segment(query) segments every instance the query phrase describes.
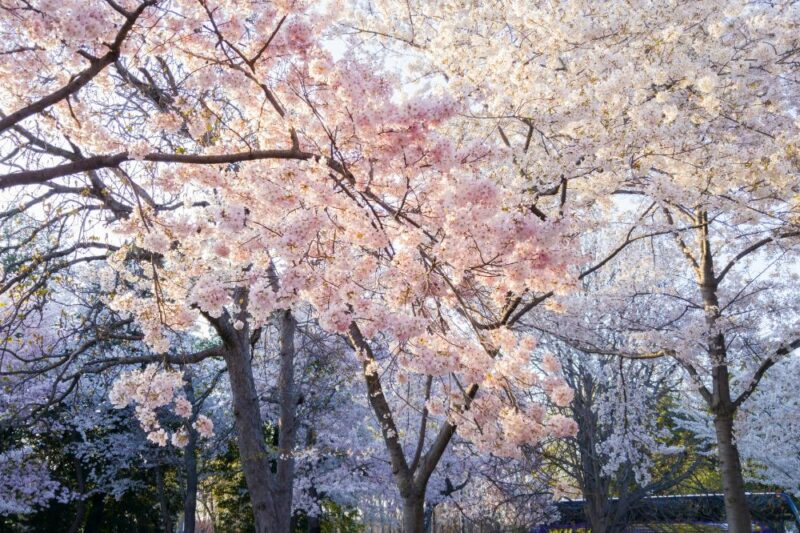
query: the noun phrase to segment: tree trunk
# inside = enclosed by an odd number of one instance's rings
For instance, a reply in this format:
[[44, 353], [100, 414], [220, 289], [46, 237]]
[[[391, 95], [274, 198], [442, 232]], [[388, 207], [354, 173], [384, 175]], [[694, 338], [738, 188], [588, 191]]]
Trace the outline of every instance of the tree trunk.
[[600, 429], [598, 425], [597, 416], [592, 408], [592, 402], [596, 385], [591, 375], [585, 374], [576, 376], [576, 393], [572, 405], [573, 418], [578, 422], [579, 429], [576, 438], [580, 463], [579, 470], [575, 472], [575, 476], [579, 481], [580, 488], [585, 501], [584, 512], [591, 527], [592, 533], [607, 533], [609, 529], [609, 477], [603, 473], [597, 446], [597, 441], [600, 437]]
[[726, 513], [729, 531], [733, 533], [749, 533], [751, 529], [751, 518], [745, 492], [739, 453], [733, 437], [733, 415], [717, 415], [714, 421], [716, 434]]
[[84, 530], [84, 533], [95, 533], [99, 532], [104, 519], [105, 503], [105, 495], [99, 493], [92, 496], [90, 500], [91, 505]]
[[586, 501], [585, 508], [586, 515], [591, 528], [590, 527], [592, 533], [606, 533], [610, 531], [607, 524], [608, 518], [604, 503], [607, 502], [600, 502], [597, 498], [593, 498]]
[[296, 411], [298, 399], [295, 389], [294, 374], [294, 358], [295, 354], [294, 339], [297, 324], [290, 311], [286, 310], [281, 313], [280, 326], [280, 365], [278, 383], [278, 390], [280, 406], [280, 415], [278, 435], [279, 456], [277, 460], [276, 475], [276, 488], [274, 493], [277, 519], [274, 531], [282, 533], [291, 531], [292, 506], [294, 473], [294, 467], [295, 463], [293, 455], [296, 432]]
[[85, 497], [85, 480], [82, 466], [79, 460], [75, 458], [76, 477], [80, 496], [77, 502], [77, 511], [76, 516], [67, 533], [77, 533], [82, 525], [86, 514], [87, 507]]
[[[190, 430], [188, 442], [184, 452], [184, 462], [186, 477], [186, 486], [184, 504], [184, 533], [195, 533], [196, 519], [197, 489], [198, 482], [197, 473], [196, 443], [197, 437], [195, 432]], [[195, 400], [191, 377], [189, 377], [185, 388], [188, 401], [194, 403]]]
[[424, 497], [418, 494], [414, 494], [403, 499], [403, 533], [424, 533]]
[[228, 371], [233, 402], [234, 417], [241, 463], [252, 504], [257, 533], [285, 533], [277, 528], [276, 511], [272, 494], [272, 475], [264, 436], [262, 419], [251, 366], [249, 345], [241, 341], [236, 349], [226, 349], [225, 358]]
[[[307, 533], [321, 533], [321, 523], [320, 516], [316, 514], [307, 516]], [[306, 447], [313, 448], [316, 444], [316, 433], [313, 427], [309, 427], [306, 434]], [[308, 490], [308, 494], [312, 501], [319, 501], [319, 495], [312, 480], [312, 483]], [[319, 464], [320, 459], [317, 459], [315, 463], [315, 467]]]
[[321, 533], [321, 525], [319, 516], [315, 515], [307, 517], [307, 533]]
[[[432, 474], [446, 450], [456, 430], [456, 426], [448, 422], [443, 423], [426, 453], [422, 453], [425, 442], [424, 422], [419, 433], [416, 451], [410, 465], [406, 459], [392, 411], [384, 394], [380, 376], [370, 368], [376, 360], [372, 349], [355, 322], [349, 325], [348, 335], [351, 345], [362, 360], [363, 374], [367, 387], [368, 400], [377, 419], [380, 424], [384, 442], [390, 458], [393, 476], [403, 500], [403, 533], [424, 533], [425, 527], [424, 501], [428, 482]], [[468, 387], [466, 393], [468, 401], [472, 400], [478, 392], [478, 386], [474, 384]], [[423, 410], [423, 421], [428, 411]]]
[[429, 504], [424, 506], [424, 529], [425, 533], [432, 533], [434, 526], [434, 519], [435, 505], [429, 503]]
[[712, 364], [712, 390], [710, 395], [707, 390], [705, 395], [711, 411], [714, 415], [715, 428], [728, 527], [728, 531], [735, 533], [749, 533], [751, 529], [751, 519], [747, 503], [739, 454], [733, 438], [733, 421], [737, 407], [731, 397], [727, 348], [724, 335], [718, 326], [721, 311], [717, 293], [719, 281], [714, 272], [714, 262], [709, 233], [708, 214], [704, 211], [700, 211], [696, 219], [701, 231], [701, 252], [698, 273], [698, 282], [705, 309], [705, 318], [708, 334], [708, 351]]
[[172, 528], [168, 504], [165, 491], [165, 488], [161, 466], [156, 466], [155, 471], [157, 490], [161, 516], [161, 523], [165, 532], [171, 532]]
[[[227, 312], [222, 318], [207, 317], [223, 341], [225, 349], [223, 355], [228, 372], [231, 389], [235, 425], [241, 463], [253, 509], [256, 533], [290, 533], [291, 521], [292, 487], [294, 472], [294, 460], [278, 457], [276, 472], [272, 470], [252, 367], [252, 345], [261, 333], [259, 329], [252, 335], [246, 323], [247, 291], [242, 290], [235, 292], [235, 299], [243, 305], [240, 316], [231, 317]], [[282, 389], [284, 377], [289, 374], [288, 396], [294, 399], [293, 365], [295, 321], [290, 312], [284, 311], [281, 324], [281, 381], [277, 387]], [[287, 425], [279, 433], [279, 446], [283, 455], [284, 450], [292, 451], [294, 445], [296, 400], [290, 407], [282, 405], [281, 423]], [[234, 327], [237, 318], [246, 324], [241, 330]], [[278, 391], [282, 403], [286, 395], [283, 390]], [[288, 349], [289, 355], [284, 357]]]

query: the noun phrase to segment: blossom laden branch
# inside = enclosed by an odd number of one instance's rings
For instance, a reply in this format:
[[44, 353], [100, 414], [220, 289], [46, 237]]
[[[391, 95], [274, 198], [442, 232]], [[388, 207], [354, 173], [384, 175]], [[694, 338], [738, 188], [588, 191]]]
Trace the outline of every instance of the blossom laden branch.
[[147, 7], [156, 5], [159, 0], [146, 0], [130, 13], [125, 12], [126, 21], [121, 27], [114, 40], [109, 46], [109, 52], [98, 58], [86, 55], [91, 65], [79, 74], [65, 86], [27, 106], [11, 113], [0, 119], [0, 134], [23, 120], [40, 112], [74, 94], [90, 82], [107, 67], [117, 61], [120, 55], [120, 51], [123, 43], [134, 26], [137, 20]]

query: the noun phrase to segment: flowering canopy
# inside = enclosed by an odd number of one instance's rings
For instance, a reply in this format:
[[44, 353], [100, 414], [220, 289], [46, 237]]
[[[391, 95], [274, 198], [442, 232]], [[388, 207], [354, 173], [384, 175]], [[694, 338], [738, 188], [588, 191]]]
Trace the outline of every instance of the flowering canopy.
[[[169, 350], [168, 332], [193, 329], [199, 317], [233, 316], [235, 329], [249, 331], [264, 324], [274, 311], [310, 303], [323, 327], [345, 335], [355, 326], [364, 339], [388, 342], [405, 370], [433, 376], [454, 376], [430, 409], [452, 417], [469, 415], [472, 424], [457, 422], [466, 435], [507, 450], [550, 434], [567, 435], [574, 427], [558, 418], [546, 424], [544, 410], [535, 403], [511, 403], [501, 391], [536, 386], [541, 378], [526, 368], [532, 343], [506, 330], [484, 331], [479, 324], [499, 321], [511, 295], [565, 288], [571, 284], [567, 235], [557, 223], [542, 222], [527, 206], [529, 180], [509, 171], [507, 148], [480, 140], [460, 141], [439, 128], [461, 111], [460, 104], [441, 89], [420, 94], [399, 88], [397, 76], [355, 49], [335, 57], [327, 29], [344, 10], [335, 2], [315, 6], [313, 2], [105, 1], [89, 2], [17, 2], [4, 10], [7, 30], [14, 24], [13, 51], [0, 60], [8, 73], [22, 62], [41, 65], [46, 77], [17, 76], [1, 90], [5, 108], [21, 110], [2, 119], [0, 127], [44, 141], [44, 153], [28, 154], [27, 170], [3, 176], [3, 185], [54, 185], [97, 200], [115, 215], [111, 270], [105, 276], [111, 308], [134, 316], [155, 354]], [[140, 398], [140, 421], [159, 443], [166, 441], [149, 409], [172, 401], [169, 394]], [[568, 401], [568, 392], [556, 372], [540, 384], [561, 403]], [[486, 386], [467, 412], [475, 393], [465, 396], [460, 387], [482, 383]], [[130, 379], [119, 387], [135, 389]]]

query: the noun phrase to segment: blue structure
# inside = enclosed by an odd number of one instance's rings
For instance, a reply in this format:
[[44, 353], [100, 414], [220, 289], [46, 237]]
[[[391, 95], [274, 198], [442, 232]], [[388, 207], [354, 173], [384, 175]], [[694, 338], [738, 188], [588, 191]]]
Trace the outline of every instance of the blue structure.
[[[632, 505], [626, 517], [627, 531], [648, 531], [647, 524], [687, 524], [719, 526], [720, 530], [726, 530], [723, 494], [695, 494], [693, 495], [659, 496], [647, 497]], [[800, 511], [789, 493], [777, 493], [747, 493], [748, 500], [753, 520], [754, 531], [760, 531], [764, 533], [783, 533], [787, 531], [800, 531]], [[589, 529], [588, 521], [584, 513], [585, 502], [581, 500], [571, 500], [556, 503], [561, 516], [559, 522], [536, 528], [535, 533], [558, 530]]]

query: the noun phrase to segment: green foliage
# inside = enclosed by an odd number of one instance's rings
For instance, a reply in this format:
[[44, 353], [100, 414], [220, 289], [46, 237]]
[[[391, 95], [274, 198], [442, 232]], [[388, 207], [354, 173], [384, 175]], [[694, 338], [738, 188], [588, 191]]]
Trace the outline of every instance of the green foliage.
[[[667, 430], [668, 437], [660, 439], [660, 443], [682, 450], [682, 464], [672, 476], [686, 475], [686, 479], [663, 492], [670, 495], [690, 494], [721, 491], [721, 480], [717, 466], [716, 457], [709, 445], [701, 441], [690, 431], [682, 427], [680, 423], [680, 414], [675, 410], [679, 400], [672, 395], [666, 395], [658, 402], [658, 428]], [[676, 470], [676, 459], [669, 456], [661, 457], [655, 462], [652, 474], [653, 479], [660, 479]]]
[[214, 511], [214, 526], [217, 531], [251, 531], [255, 529], [250, 499], [242, 470], [238, 448], [231, 441], [226, 452], [205, 463], [205, 470], [210, 474], [201, 480], [200, 491], [210, 499], [211, 506]]
[[[320, 528], [322, 533], [361, 533], [366, 531], [364, 525], [360, 523], [360, 518], [356, 510], [339, 505], [331, 501], [327, 501], [322, 504], [323, 513], [320, 522]], [[297, 529], [298, 533], [305, 530]]]
[[[86, 500], [81, 530], [96, 533], [156, 533], [164, 531], [160, 521], [161, 517], [154, 477], [152, 471], [141, 469], [135, 479], [141, 482], [141, 486], [135, 490], [126, 492], [118, 501], [108, 494], [96, 494]], [[78, 515], [79, 511], [78, 503], [62, 504], [55, 503], [47, 508], [31, 515], [0, 518], [0, 533], [43, 532], [62, 532], [67, 530]], [[183, 506], [179, 485], [176, 481], [175, 472], [165, 468], [165, 490], [169, 507], [172, 514]]]
[[[125, 473], [126, 477], [136, 484], [136, 488], [128, 491], [117, 501], [111, 494], [96, 492], [98, 488], [87, 482], [83, 491], [90, 495], [85, 501], [79, 530], [94, 533], [154, 533], [163, 531], [154, 469], [144, 467], [154, 465], [132, 464]], [[56, 433], [30, 431], [25, 429], [13, 429], [0, 433], [0, 450], [3, 446], [11, 448], [23, 443], [35, 449], [37, 454], [47, 460], [53, 478], [75, 493], [79, 493], [77, 461], [67, 450], [81, 438], [78, 434], [68, 432]], [[66, 532], [81, 513], [79, 502], [62, 503], [52, 502], [48, 507], [30, 515], [0, 517], [0, 533], [43, 532]], [[162, 466], [165, 496], [170, 513], [174, 515], [183, 507], [182, 489], [178, 471], [174, 467]], [[107, 466], [101, 461], [96, 461], [91, 465], [83, 464], [84, 476], [88, 479], [88, 469], [102, 470]], [[89, 438], [99, 435], [88, 431]], [[58, 416], [58, 411], [51, 415]]]

